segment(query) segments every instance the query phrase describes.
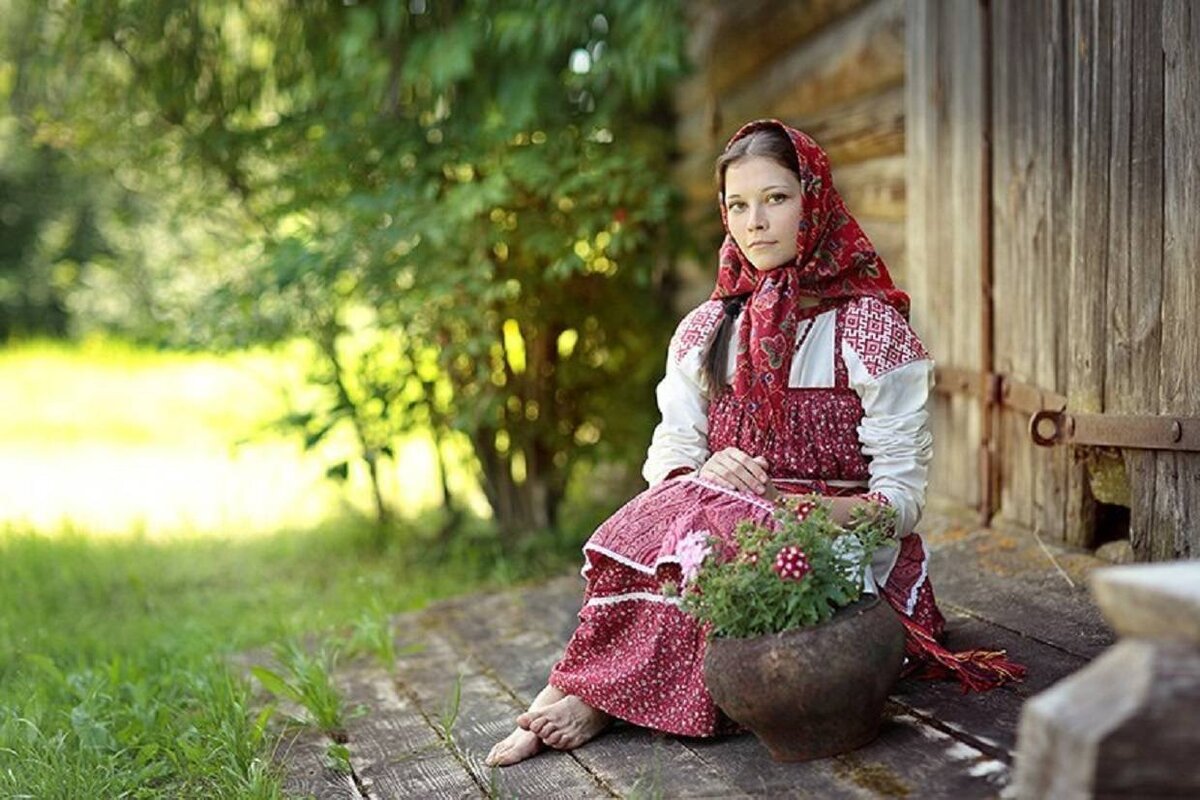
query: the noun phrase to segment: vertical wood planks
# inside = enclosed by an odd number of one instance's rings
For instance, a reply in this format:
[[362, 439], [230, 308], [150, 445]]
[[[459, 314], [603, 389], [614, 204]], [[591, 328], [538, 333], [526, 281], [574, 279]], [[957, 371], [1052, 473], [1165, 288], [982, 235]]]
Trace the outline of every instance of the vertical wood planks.
[[[1069, 296], [1070, 301], [1069, 404], [1074, 409], [1087, 412], [1102, 412], [1106, 358], [1106, 318], [1110, 240], [1110, 159], [1112, 150], [1113, 48], [1112, 3], [1076, 3], [1072, 9], [1076, 45], [1074, 49], [1074, 119], [1072, 148], [1071, 243]], [[1095, 509], [1087, 485], [1086, 470], [1079, 464], [1070, 472], [1067, 501], [1069, 511], [1066, 541], [1086, 547], [1092, 541]]]
[[[991, 4], [993, 100], [992, 113], [994, 147], [993, 198], [995, 329], [995, 368], [1019, 380], [1061, 391], [1063, 382], [1066, 251], [1064, 204], [1070, 173], [1065, 129], [1069, 95], [1062, 55], [1066, 21], [1058, 4], [1022, 1]], [[1003, 460], [1000, 516], [1027, 527], [1061, 530], [1063, 517], [1061, 488], [1066, 478], [1066, 459], [1061, 452], [1037, 451], [1029, 445], [1026, 416], [1007, 410], [1002, 416], [998, 446]]]
[[[940, 217], [940, 226], [949, 240], [948, 251], [943, 250], [941, 267], [954, 277], [954, 293], [947, 306], [950, 311], [954, 364], [982, 369], [982, 292], [981, 265], [983, 254], [981, 223], [983, 216], [984, 177], [983, 173], [984, 115], [983, 18], [977, 3], [970, 3], [950, 15], [945, 4], [940, 10], [947, 36], [943, 53], [947, 85], [943, 95], [948, 105], [945, 115], [938, 115], [949, 157], [949, 182], [941, 202], [946, 213]], [[950, 422], [956, 441], [954, 452], [960, 491], [979, 502], [979, 448], [981, 440], [981, 409], [977, 398], [965, 397], [955, 400]]]
[[[907, 5], [907, 39], [906, 136], [908, 151], [908, 283], [913, 299], [913, 324], [940, 365], [980, 369], [980, 249], [982, 126], [982, 19], [975, 4], [947, 5], [919, 2]], [[931, 492], [971, 506], [979, 504], [978, 451], [980, 435], [978, 402], [971, 397], [935, 395], [931, 403], [935, 453], [930, 480]]]
[[[1050, 169], [1046, 185], [1047, 218], [1049, 222], [1044, 252], [1047, 263], [1044, 273], [1043, 312], [1047, 318], [1046, 337], [1039, 343], [1043, 350], [1037, 378], [1048, 381], [1045, 386], [1065, 395], [1068, 389], [1069, 302], [1069, 272], [1065, 267], [1070, 257], [1070, 209], [1066, 200], [1071, 196], [1073, 177], [1071, 158], [1073, 101], [1072, 92], [1073, 68], [1069, 56], [1075, 32], [1064, 2], [1049, 4], [1044, 42], [1048, 85], [1048, 101]], [[1068, 487], [1073, 473], [1081, 471], [1065, 448], [1041, 450], [1041, 490], [1035, 526], [1055, 537], [1068, 527]], [[1027, 420], [1022, 418], [1024, 447], [1030, 447], [1026, 426]]]
[[[1071, 409], [1087, 412], [1200, 415], [1200, 280], [1200, 122], [1200, 6], [1186, 0], [1009, 0], [987, 4], [992, 45], [992, 210], [996, 371], [1068, 396]], [[943, 365], [979, 366], [961, 347], [971, 314], [966, 282], [977, 277], [977, 263], [967, 263], [979, 222], [963, 212], [967, 146], [976, 119], [956, 93], [970, 82], [970, 54], [963, 51], [980, 4], [909, 3], [907, 114], [910, 283], [914, 291], [914, 321]], [[1071, 544], [1093, 545], [1095, 505], [1084, 466], [1068, 448], [1036, 449], [1029, 441], [1025, 414], [1004, 412], [997, 441], [1001, 467], [1001, 519], [1050, 533], [1063, 531]], [[1132, 536], [1138, 558], [1172, 558], [1200, 553], [1200, 471], [1200, 455], [1128, 450], [1124, 452], [1132, 491]], [[964, 453], [979, 437], [958, 416], [963, 399], [938, 397], [933, 410], [939, 454], [930, 480], [933, 492], [965, 501], [963, 475], [976, 472]]]
[[[1114, 179], [1118, 174], [1117, 163], [1129, 165], [1127, 219], [1114, 214], [1112, 225], [1127, 232], [1124, 245], [1113, 248], [1110, 276], [1109, 361], [1106, 369], [1105, 408], [1112, 413], [1153, 413], [1158, 410], [1161, 358], [1163, 279], [1163, 110], [1163, 94], [1162, 3], [1158, 0], [1143, 2], [1125, 0], [1114, 9], [1114, 76], [1119, 87], [1128, 89], [1128, 100], [1114, 97], [1114, 111], [1128, 118], [1128, 157], [1119, 161], [1114, 148]], [[1131, 511], [1130, 534], [1135, 554], [1141, 559], [1148, 558], [1156, 529], [1154, 511], [1157, 455], [1150, 451], [1129, 450], [1123, 453], [1130, 485]]]
[[[1200, 327], [1196, 318], [1200, 303], [1200, 281], [1196, 280], [1200, 261], [1200, 46], [1200, 8], [1188, 0], [1168, 0], [1163, 7], [1164, 105], [1166, 116], [1164, 135], [1164, 212], [1160, 414], [1200, 415]], [[1160, 453], [1156, 454], [1155, 525], [1147, 555], [1154, 559], [1190, 557], [1200, 552], [1200, 453]]]

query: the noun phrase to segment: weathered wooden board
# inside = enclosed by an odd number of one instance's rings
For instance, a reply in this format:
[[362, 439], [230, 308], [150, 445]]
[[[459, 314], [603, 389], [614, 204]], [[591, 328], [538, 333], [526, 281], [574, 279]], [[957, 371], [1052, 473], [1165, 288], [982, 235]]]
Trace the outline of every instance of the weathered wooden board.
[[488, 787], [508, 796], [608, 797], [613, 795], [568, 753], [550, 752], [508, 768], [490, 768], [482, 762], [492, 746], [515, 729], [514, 719], [526, 706], [503, 685], [481, 670], [441, 632], [439, 618], [427, 616], [420, 640], [426, 649], [397, 661], [396, 678], [401, 692], [407, 694], [418, 704], [425, 717], [439, 725], [458, 686], [459, 704], [450, 732], [456, 757], [480, 787]]
[[[1120, 42], [1121, 49], [1129, 49], [1130, 92], [1129, 107], [1136, 124], [1130, 125], [1128, 256], [1124, 261], [1126, 276], [1110, 266], [1110, 292], [1113, 307], [1128, 307], [1128, 311], [1116, 310], [1109, 324], [1112, 340], [1105, 401], [1106, 409], [1114, 413], [1149, 413], [1158, 411], [1163, 320], [1164, 78], [1162, 2], [1124, 3], [1117, 8], [1123, 31], [1128, 17], [1128, 43]], [[1130, 539], [1136, 555], [1141, 561], [1151, 558], [1156, 535], [1155, 505], [1156, 455], [1148, 451], [1127, 450], [1124, 454], [1131, 498]]]
[[[751, 736], [710, 741], [647, 738], [641, 730], [620, 728], [575, 753], [614, 789], [653, 785], [673, 796], [703, 795], [696, 784], [697, 765], [675, 748], [681, 742], [708, 765], [707, 774], [751, 794], [837, 797], [878, 796], [907, 787], [937, 785], [957, 796], [992, 796], [1007, 777], [1006, 765], [1021, 700], [1084, 663], [1083, 659], [969, 616], [953, 616], [948, 645], [957, 649], [971, 646], [1008, 647], [1013, 657], [1036, 667], [1027, 684], [982, 695], [962, 696], [954, 683], [910, 682], [903, 684], [895, 699], [907, 710], [873, 747], [844, 758], [802, 765], [775, 765]], [[460, 647], [473, 647], [492, 675], [516, 694], [528, 697], [540, 689], [564, 641], [548, 631], [572, 625], [577, 604], [576, 579], [572, 576], [548, 586], [520, 594], [492, 596], [441, 608], [439, 616]], [[988, 533], [967, 534], [933, 516], [926, 527], [939, 530], [931, 538], [944, 548], [961, 541], [984, 539]], [[679, 769], [695, 777], [688, 785], [675, 785], [668, 776]], [[646, 761], [646, 746], [657, 747], [656, 756]]]
[[936, 720], [935, 725], [953, 730], [955, 735], [994, 757], [1010, 762], [1015, 748], [1016, 733], [1021, 707], [1025, 700], [1085, 665], [1085, 659], [990, 623], [961, 613], [948, 612], [945, 646], [952, 651], [971, 649], [1006, 650], [1008, 658], [1029, 667], [1026, 679], [1018, 684], [1010, 684], [988, 692], [964, 694], [955, 681], [902, 680], [893, 692], [892, 699], [918, 718]]
[[[1031, 669], [1027, 682], [982, 694], [963, 695], [953, 682], [905, 681], [896, 688], [880, 739], [853, 754], [804, 764], [778, 764], [751, 735], [705, 740], [665, 736], [622, 724], [571, 753], [548, 752], [519, 765], [494, 772], [481, 763], [492, 744], [511, 730], [515, 717], [539, 691], [575, 624], [582, 582], [573, 574], [536, 586], [449, 600], [397, 620], [401, 646], [420, 641], [426, 648], [399, 658], [393, 680], [378, 667], [360, 662], [344, 665], [335, 677], [351, 710], [346, 724], [354, 776], [342, 776], [324, 767], [326, 738], [307, 731], [283, 761], [289, 787], [323, 798], [530, 796], [597, 797], [627, 796], [872, 798], [902, 796], [995, 797], [1006, 784], [1020, 702], [1076, 668], [1112, 638], [1082, 591], [1070, 589], [1031, 539], [1009, 531], [975, 530], [968, 520], [930, 510], [921, 527], [934, 558], [930, 578], [949, 618], [947, 646], [1001, 648]], [[1097, 559], [1054, 548], [1055, 556], [1072, 579], [1081, 584]], [[439, 719], [458, 679], [462, 696], [448, 744], [439, 734]]]
[[[1200, 257], [1200, 146], [1200, 14], [1200, 8], [1186, 0], [1170, 0], [1163, 5], [1164, 105], [1167, 111], [1164, 138], [1164, 223], [1160, 414], [1200, 415], [1200, 326], [1197, 322], [1197, 310], [1200, 306], [1200, 282], [1195, 279]], [[1186, 558], [1200, 553], [1200, 453], [1161, 453], [1156, 455], [1155, 526], [1148, 553], [1151, 558]]]
[[[739, 3], [706, 2], [689, 4], [689, 10], [696, 15], [691, 22], [689, 36], [689, 54], [698, 71], [677, 90], [677, 107], [681, 113], [704, 108], [710, 101], [736, 89], [738, 84], [754, 79], [758, 72], [827, 25], [853, 12], [863, 4], [865, 0], [809, 0], [805, 2], [779, 3], [775, 0], [753, 0]], [[705, 143], [686, 140], [688, 146]]]
[[905, 149], [905, 88], [900, 85], [845, 103], [821, 109], [818, 113], [794, 120], [796, 124], [812, 136], [828, 153], [833, 164], [847, 165], [885, 156], [903, 154]]
[[907, 165], [902, 154], [834, 168], [833, 176], [834, 182], [851, 212], [856, 218], [863, 217], [881, 220], [904, 221], [906, 204], [905, 191]]
[[364, 800], [350, 775], [336, 771], [327, 765], [326, 752], [332, 740], [312, 727], [287, 731], [280, 739], [271, 758], [282, 771], [282, 788], [288, 797], [315, 797], [319, 800]]
[[348, 712], [346, 727], [351, 764], [359, 784], [371, 800], [416, 797], [480, 797], [482, 789], [437, 734], [415, 702], [399, 692], [392, 676], [380, 668], [360, 664], [339, 670], [336, 679]]
[[[1068, 127], [1065, 115], [1070, 96], [1069, 75], [1061, 58], [1066, 36], [1060, 4], [1017, 2], [990, 5], [988, 23], [991, 34], [992, 221], [994, 321], [994, 369], [1018, 380], [1065, 392], [1068, 220], [1065, 212], [1070, 172]], [[1065, 452], [1035, 448], [1028, 437], [1028, 415], [1007, 409], [998, 416], [996, 446], [1001, 464], [1000, 517], [1057, 537], [1064, 527], [1064, 494], [1068, 477], [1068, 461]]]
[[727, 770], [738, 787], [753, 795], [832, 798], [855, 797], [952, 797], [959, 798], [994, 797], [1007, 779], [1007, 766], [954, 737], [894, 707], [885, 719], [878, 738], [863, 748], [843, 756], [802, 763], [787, 764], [771, 761], [764, 748], [753, 736], [745, 735], [715, 741], [689, 740], [689, 747]]
[[[937, 363], [968, 369], [980, 369], [981, 340], [980, 225], [984, 192], [982, 181], [982, 30], [975, 4], [909, 3], [907, 21], [906, 141], [907, 145], [907, 257], [906, 282], [913, 300], [912, 321]], [[932, 427], [937, 445], [931, 472], [930, 491], [968, 505], [979, 503], [978, 454], [981, 433], [978, 403], [972, 398], [936, 396], [931, 403]]]
[[[1110, 156], [1121, 144], [1121, 130], [1114, 130], [1114, 40], [1112, 3], [1074, 5], [1071, 22], [1076, 42], [1068, 53], [1074, 70], [1071, 211], [1071, 243], [1068, 291], [1073, 301], [1069, 306], [1070, 340], [1068, 394], [1070, 407], [1083, 412], [1102, 412], [1106, 359], [1106, 330], [1108, 271], [1111, 258], [1112, 211], [1120, 209], [1125, 200], [1120, 181], [1128, 179], [1128, 169], [1122, 171], [1119, 157], [1110, 176]], [[1070, 509], [1065, 537], [1072, 544], [1086, 546], [1092, 543], [1094, 518], [1082, 468], [1070, 474], [1067, 503]], [[1110, 186], [1110, 178], [1118, 180], [1116, 186]]]
[[1032, 534], [1018, 529], [1001, 531], [985, 530], [933, 550], [931, 555], [930, 578], [938, 601], [949, 609], [977, 617], [1059, 648], [1078, 657], [1090, 659], [1112, 643], [1114, 637], [1090, 599], [1084, 584], [1086, 572], [1101, 562], [1092, 557], [1052, 548], [1055, 558], [1075, 583], [1074, 589], [1055, 568]]
[[[682, 150], [706, 150], [745, 121], [766, 116], [795, 120], [810, 117], [821, 110], [901, 84], [904, 78], [903, 0], [875, 0], [855, 13], [848, 14], [804, 39], [802, 44], [780, 52], [777, 57], [760, 65], [752, 77], [725, 93], [707, 95], [705, 102], [683, 114], [676, 128]], [[716, 57], [710, 50], [707, 59]], [[722, 66], [714, 61], [714, 70]]]
[[[554, 613], [547, 613], [550, 604], [511, 594], [491, 597], [486, 604], [462, 605], [446, 610], [445, 627], [460, 647], [487, 668], [489, 674], [527, 705], [545, 684], [551, 667], [559, 658], [567, 639], [547, 632], [562, 625]], [[646, 792], [651, 784], [670, 797], [741, 796], [736, 788], [725, 780], [719, 772], [694, 755], [675, 738], [658, 736], [637, 727], [620, 726], [574, 751], [571, 755], [614, 791], [622, 795], [638, 791]], [[564, 607], [573, 609], [577, 605], [572, 598]]]

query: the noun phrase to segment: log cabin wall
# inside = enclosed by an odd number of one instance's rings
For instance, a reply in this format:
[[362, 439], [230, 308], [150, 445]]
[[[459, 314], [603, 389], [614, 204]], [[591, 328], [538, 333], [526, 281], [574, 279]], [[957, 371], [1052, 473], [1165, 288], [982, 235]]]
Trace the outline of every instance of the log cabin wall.
[[677, 299], [681, 311], [691, 308], [711, 292], [721, 231], [712, 166], [727, 140], [745, 121], [774, 116], [808, 132], [830, 155], [835, 183], [897, 279], [903, 285], [905, 257], [904, 71], [905, 67], [905, 0], [807, 0], [800, 2], [757, 0], [736, 3], [707, 0], [689, 5], [691, 24], [689, 52], [696, 71], [676, 94], [680, 159], [676, 174], [686, 199], [686, 216], [705, 260], [682, 265], [683, 288]]
[[[697, 71], [677, 92], [679, 163], [677, 175], [702, 252], [713, 253], [720, 234], [711, 165], [727, 138], [747, 119], [774, 116], [809, 132], [831, 154], [835, 182], [902, 287], [913, 295], [912, 321], [946, 376], [931, 405], [936, 445], [930, 497], [982, 510], [988, 516], [1085, 547], [1128, 537], [1139, 560], [1200, 556], [1200, 452], [1033, 445], [1029, 431], [1030, 411], [1006, 393], [1020, 386], [1047, 407], [1063, 402], [1068, 412], [1200, 418], [1200, 5], [1186, 0], [810, 0], [693, 3], [690, 52]], [[713, 265], [709, 259], [682, 265], [681, 311], [704, 299], [712, 287]]]
[[[906, 8], [908, 36], [907, 101], [909, 281], [916, 303], [913, 319], [944, 367], [995, 374], [1062, 400], [1070, 413], [1157, 417], [1193, 426], [1200, 413], [1200, 280], [1200, 7], [1186, 0], [1008, 0], [992, 3], [910, 1]], [[977, 467], [980, 443], [989, 435], [996, 490], [992, 509], [1002, 519], [1087, 547], [1127, 536], [1141, 561], [1200, 555], [1200, 452], [1128, 447], [1035, 447], [1030, 440], [1029, 411], [1005, 402], [990, 406], [983, 400], [998, 383], [983, 381], [974, 393], [944, 387], [933, 408], [939, 440], [932, 492], [977, 505], [988, 491]], [[983, 283], [990, 274], [991, 317]], [[968, 473], [980, 488], [971, 495]]]

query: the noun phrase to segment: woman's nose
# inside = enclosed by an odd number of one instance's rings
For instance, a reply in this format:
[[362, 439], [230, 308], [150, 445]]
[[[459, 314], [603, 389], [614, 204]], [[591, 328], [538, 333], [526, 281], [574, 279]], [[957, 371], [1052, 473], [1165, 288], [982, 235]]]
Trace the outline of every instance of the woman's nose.
[[767, 218], [761, 206], [757, 206], [751, 213], [750, 218], [750, 230], [763, 230], [766, 226]]

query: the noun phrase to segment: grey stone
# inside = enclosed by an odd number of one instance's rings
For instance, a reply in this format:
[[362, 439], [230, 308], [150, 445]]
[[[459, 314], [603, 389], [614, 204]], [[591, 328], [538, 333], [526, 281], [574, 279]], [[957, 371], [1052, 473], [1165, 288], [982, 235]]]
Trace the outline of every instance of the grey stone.
[[1097, 569], [1091, 575], [1091, 588], [1097, 604], [1109, 623], [1119, 635], [1190, 642], [1200, 646], [1200, 559], [1156, 564], [1131, 565]]
[[1121, 539], [1105, 543], [1096, 549], [1096, 556], [1110, 563], [1119, 565], [1134, 563], [1135, 557], [1131, 542], [1127, 539]]

